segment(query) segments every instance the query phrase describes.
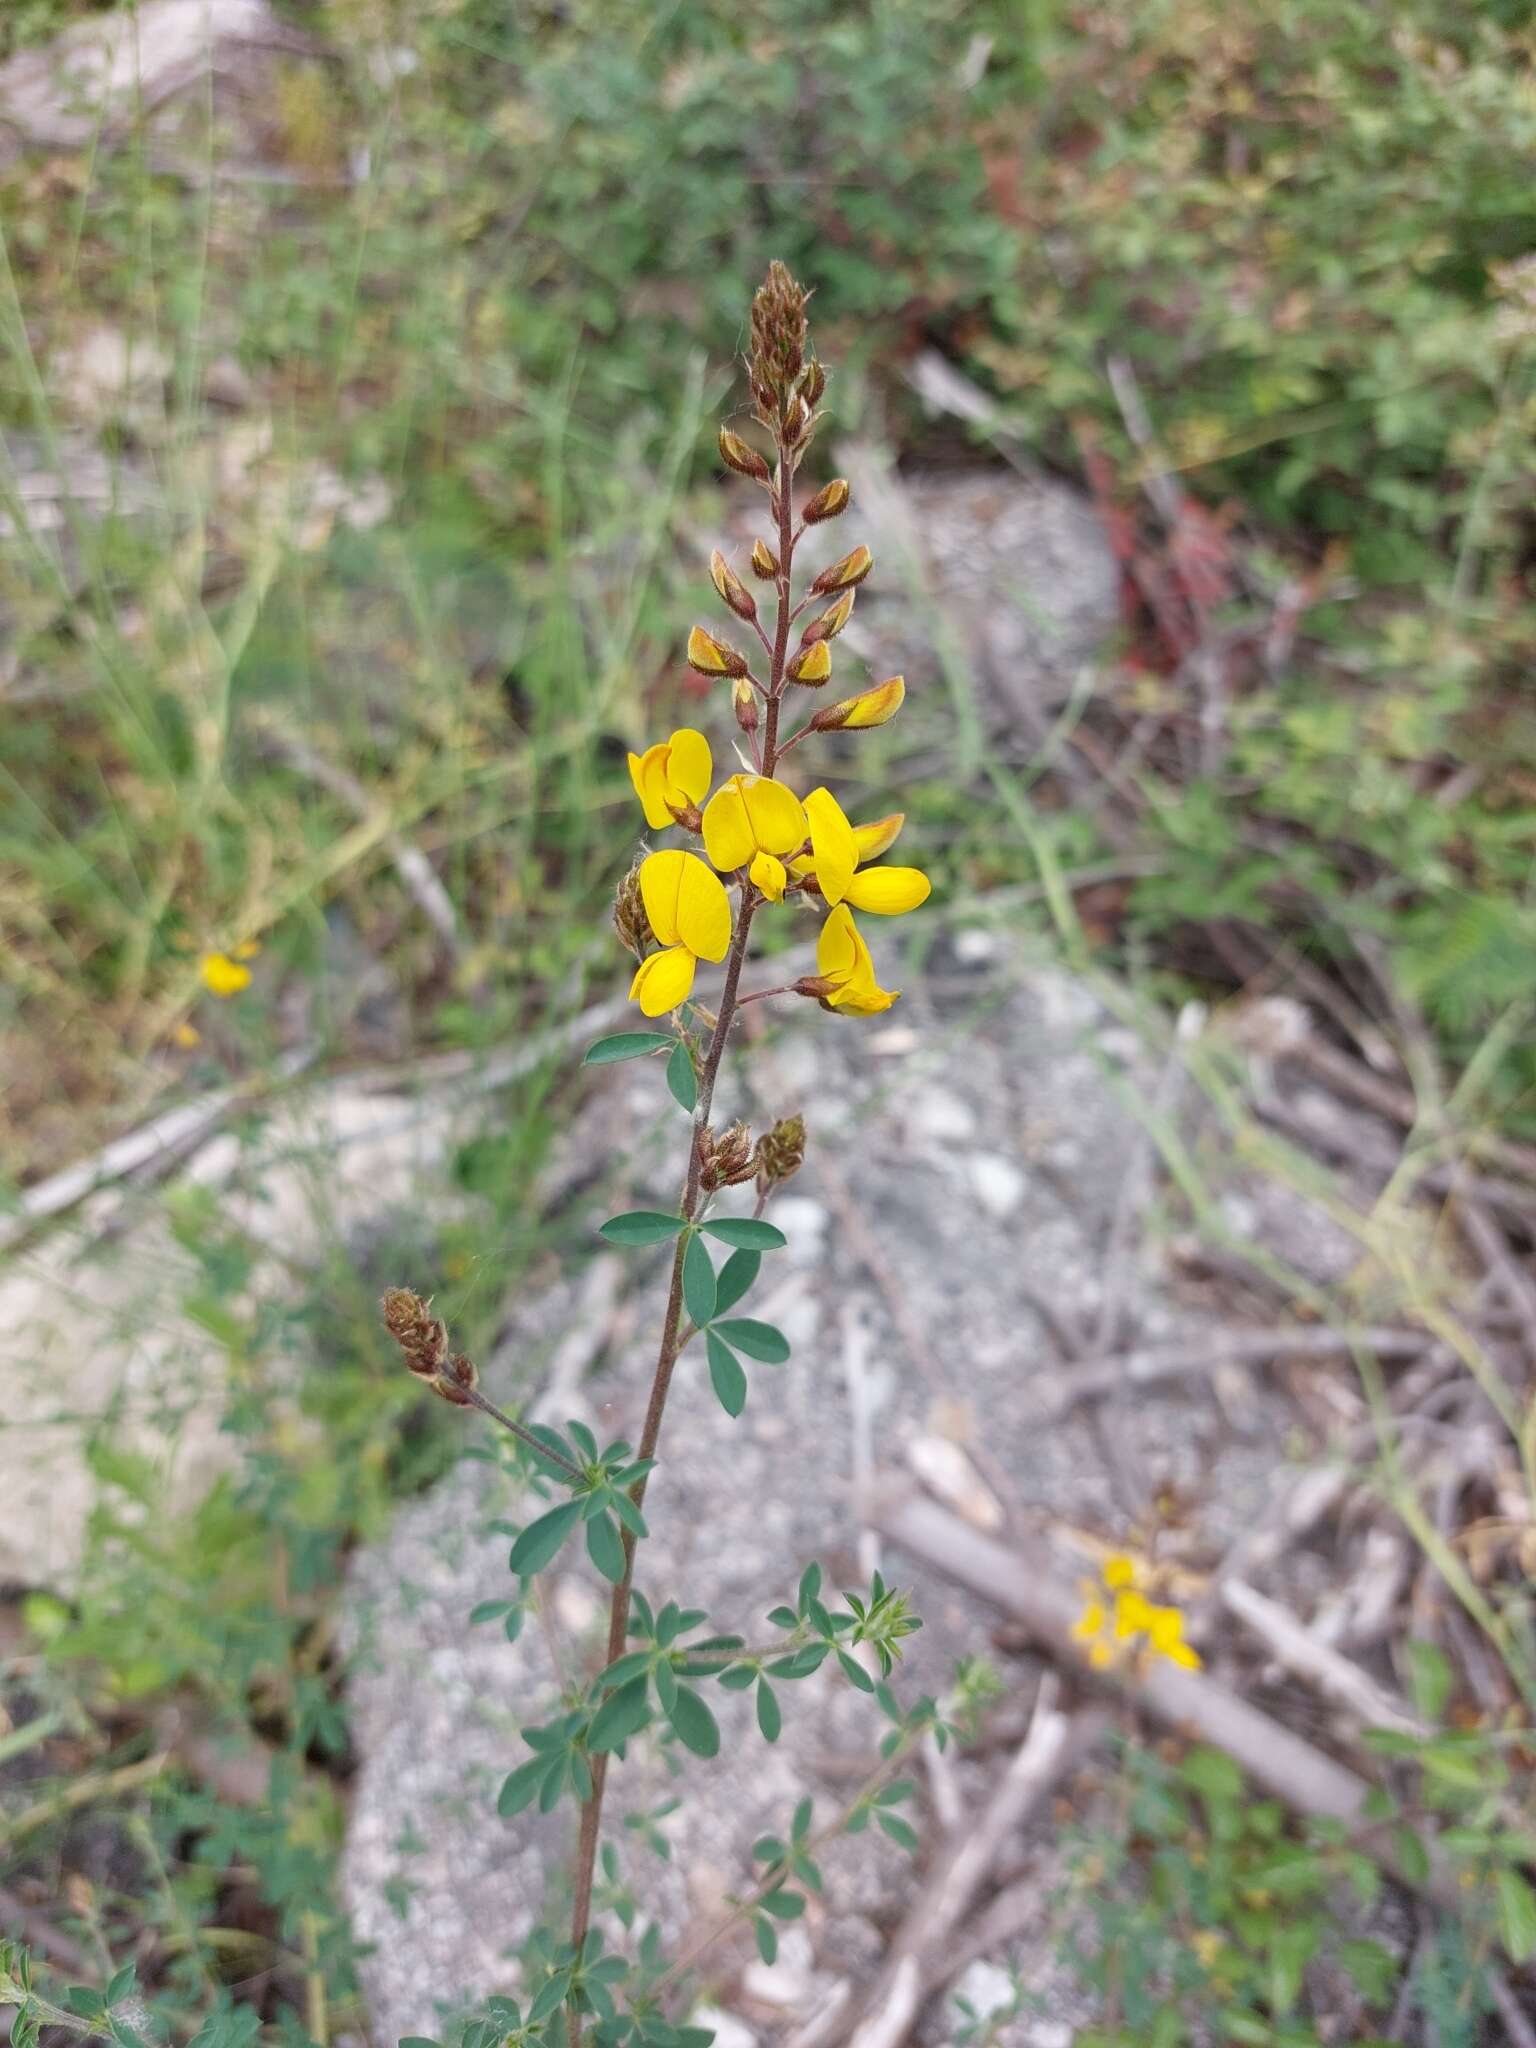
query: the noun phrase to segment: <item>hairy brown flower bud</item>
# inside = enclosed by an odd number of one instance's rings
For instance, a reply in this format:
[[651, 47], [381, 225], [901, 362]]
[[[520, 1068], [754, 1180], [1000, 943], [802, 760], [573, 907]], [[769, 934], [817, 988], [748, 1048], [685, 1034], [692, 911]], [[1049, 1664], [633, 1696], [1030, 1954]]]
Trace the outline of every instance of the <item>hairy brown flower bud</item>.
[[791, 681], [814, 688], [823, 686], [830, 678], [832, 671], [831, 651], [824, 641], [819, 639], [801, 647], [788, 663], [786, 673]]
[[754, 541], [751, 556], [751, 567], [755, 575], [762, 580], [770, 580], [778, 576], [780, 565], [777, 556], [765, 541], [759, 539]]
[[759, 1192], [766, 1193], [776, 1184], [786, 1180], [799, 1170], [804, 1161], [806, 1136], [804, 1117], [797, 1114], [778, 1121], [759, 1138], [754, 1157]]
[[843, 478], [834, 478], [821, 488], [805, 506], [802, 517], [806, 524], [819, 523], [839, 516], [847, 507], [851, 496], [849, 482]]
[[739, 436], [722, 426], [719, 431], [718, 442], [720, 457], [727, 467], [760, 483], [767, 484], [771, 478], [771, 469], [764, 457]]
[[687, 644], [686, 655], [687, 663], [698, 672], [710, 678], [744, 676], [749, 668], [746, 659], [739, 651], [716, 639], [699, 625], [691, 629]]
[[868, 546], [861, 544], [835, 563], [828, 566], [813, 580], [810, 589], [813, 594], [825, 594], [851, 588], [864, 580], [872, 569], [873, 559]]
[[432, 1390], [453, 1405], [470, 1406], [469, 1394], [475, 1389], [478, 1379], [477, 1369], [469, 1358], [461, 1353], [448, 1360], [445, 1366], [432, 1381]]
[[447, 1357], [448, 1337], [445, 1324], [431, 1315], [429, 1303], [409, 1289], [392, 1287], [382, 1296], [381, 1309], [385, 1327], [403, 1352], [408, 1369], [418, 1376], [432, 1378], [441, 1370]]
[[638, 958], [642, 956], [653, 935], [640, 890], [640, 861], [636, 860], [618, 885], [612, 917], [613, 928], [621, 944]]
[[701, 1185], [705, 1191], [712, 1192], [723, 1186], [735, 1185], [751, 1177], [756, 1169], [750, 1131], [746, 1123], [738, 1120], [717, 1135], [710, 1129], [700, 1134]]
[[741, 677], [733, 685], [733, 706], [738, 725], [743, 732], [750, 734], [756, 731], [760, 722], [760, 717], [757, 694], [750, 682]]
[[840, 596], [835, 603], [809, 623], [802, 634], [802, 645], [832, 639], [844, 629], [853, 610], [856, 594], [855, 589], [848, 589]]
[[818, 359], [812, 362], [803, 373], [801, 384], [801, 393], [808, 405], [814, 409], [819, 403], [825, 392], [827, 380], [827, 373]]
[[722, 553], [717, 548], [711, 555], [711, 577], [722, 600], [733, 613], [747, 621], [755, 620], [757, 613], [756, 601], [748, 589], [730, 569]]

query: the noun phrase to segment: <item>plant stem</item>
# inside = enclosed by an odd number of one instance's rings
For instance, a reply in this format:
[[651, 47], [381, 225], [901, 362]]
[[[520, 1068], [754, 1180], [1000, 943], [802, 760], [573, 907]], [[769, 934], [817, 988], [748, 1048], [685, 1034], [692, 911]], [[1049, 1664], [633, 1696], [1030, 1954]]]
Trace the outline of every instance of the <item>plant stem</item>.
[[[687, 1175], [679, 1211], [690, 1223], [698, 1212], [704, 1156], [700, 1141], [708, 1129], [714, 1091], [730, 1030], [739, 1006], [738, 993], [753, 918], [761, 897], [743, 880], [739, 909], [725, 968], [725, 977], [714, 1031], [700, 1072]], [[777, 620], [768, 685], [761, 757], [761, 774], [772, 776], [777, 755], [777, 731], [792, 613], [791, 572], [795, 540], [791, 504], [793, 466], [780, 435], [775, 487], [778, 495], [779, 572], [777, 580]], [[637, 1454], [642, 1462], [655, 1456], [675, 1365], [681, 1349], [683, 1260], [690, 1234], [686, 1229], [677, 1236], [661, 1342]], [[593, 1791], [581, 1810], [571, 1924], [571, 1944], [579, 1952], [588, 1934], [608, 1762], [606, 1752], [590, 1759]], [[636, 1551], [636, 1538], [628, 1528], [622, 1530], [623, 1574], [611, 1597], [605, 1667], [624, 1654], [630, 1615]], [[567, 2035], [572, 2048], [580, 2048], [580, 2016], [567, 2007]], [[629, 1490], [636, 1507], [642, 1505], [646, 1489], [645, 1475]]]

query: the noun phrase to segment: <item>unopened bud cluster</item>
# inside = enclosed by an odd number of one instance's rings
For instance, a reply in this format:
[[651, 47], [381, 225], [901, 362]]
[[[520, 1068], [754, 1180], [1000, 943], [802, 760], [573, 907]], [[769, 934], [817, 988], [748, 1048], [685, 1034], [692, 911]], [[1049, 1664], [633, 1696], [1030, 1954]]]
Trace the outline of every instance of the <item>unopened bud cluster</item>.
[[778, 1184], [790, 1178], [800, 1169], [805, 1157], [806, 1133], [803, 1115], [796, 1114], [779, 1120], [759, 1138], [755, 1155], [756, 1174], [759, 1191], [765, 1194]]
[[446, 1324], [431, 1314], [429, 1303], [407, 1288], [391, 1288], [383, 1295], [381, 1306], [384, 1325], [401, 1349], [408, 1369], [453, 1405], [466, 1406], [477, 1383], [477, 1371], [472, 1361], [462, 1354], [449, 1356]]
[[700, 1185], [706, 1192], [713, 1192], [723, 1187], [737, 1185], [753, 1176], [755, 1166], [750, 1129], [744, 1121], [737, 1120], [718, 1134], [708, 1128], [701, 1130], [697, 1141], [701, 1158]]
[[618, 885], [612, 916], [613, 928], [621, 944], [637, 957], [642, 957], [653, 936], [649, 920], [645, 910], [640, 885], [641, 862], [637, 858]]

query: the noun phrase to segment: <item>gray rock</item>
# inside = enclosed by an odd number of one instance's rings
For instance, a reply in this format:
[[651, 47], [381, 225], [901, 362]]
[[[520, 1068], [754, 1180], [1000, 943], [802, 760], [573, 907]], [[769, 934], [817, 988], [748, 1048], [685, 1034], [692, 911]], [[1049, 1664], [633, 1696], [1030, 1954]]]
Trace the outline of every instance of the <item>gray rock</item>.
[[[639, 1585], [659, 1602], [674, 1593], [755, 1641], [806, 1560], [819, 1558], [833, 1587], [854, 1586], [868, 1570], [852, 1499], [860, 1462], [920, 1468], [954, 1490], [989, 1459], [1031, 1513], [1062, 1526], [1113, 1531], [1119, 1518], [1087, 1418], [1040, 1428], [1063, 1365], [1052, 1328], [1090, 1326], [1100, 1296], [1098, 1262], [1138, 1125], [1104, 1070], [1108, 1021], [1080, 985], [1007, 947], [965, 998], [908, 980], [904, 1019], [858, 1026], [795, 1016], [733, 1073], [720, 1108], [763, 1115], [803, 1108], [813, 1139], [805, 1171], [777, 1210], [791, 1245], [768, 1261], [749, 1308], [787, 1328], [795, 1353], [785, 1368], [753, 1367], [747, 1411], [733, 1423], [714, 1401], [696, 1352], [683, 1354], [650, 1497]], [[343, 1874], [377, 2040], [436, 2030], [442, 2006], [518, 1983], [517, 1951], [569, 1857], [572, 1817], [496, 1819], [498, 1781], [524, 1754], [517, 1726], [548, 1717], [555, 1691], [548, 1644], [532, 1625], [515, 1646], [465, 1620], [475, 1603], [507, 1596], [506, 1538], [488, 1525], [532, 1508], [493, 1467], [468, 1462], [400, 1515], [390, 1537], [358, 1559], [346, 1597], [355, 1659], [349, 1700], [359, 1763]], [[872, 1761], [881, 1723], [868, 1701], [826, 1671], [782, 1692], [786, 1731], [773, 1748], [755, 1734], [750, 1696], [711, 1691], [727, 1740], [722, 1759], [674, 1774], [668, 1756], [644, 1736], [611, 1779], [608, 1833], [669, 1946], [688, 1939], [746, 1879], [754, 1837], [785, 1828], [800, 1793], [811, 1792], [821, 1825]], [[588, 1228], [609, 1210], [673, 1199], [685, 1129], [648, 1069], [604, 1069], [571, 1135], [559, 1178]], [[1253, 1515], [1270, 1482], [1273, 1441], [1220, 1443], [1178, 1387], [1137, 1396], [1133, 1431], [1147, 1477], [1199, 1493], [1208, 1537], [1229, 1536]], [[822, 1995], [822, 1972], [871, 1967], [911, 1891], [910, 1859], [872, 1830], [828, 1849], [825, 1892], [804, 1917], [806, 2000]], [[664, 1261], [631, 1254], [607, 1319], [585, 1337], [601, 1368], [555, 1409], [634, 1440], [649, 1382]], [[985, 1646], [995, 1618], [894, 1555], [882, 1561], [926, 1619], [899, 1679], [903, 1698], [944, 1688], [956, 1657]], [[580, 1322], [583, 1276], [571, 1271], [518, 1307], [508, 1344], [526, 1368]], [[550, 1607], [578, 1624], [563, 1656], [587, 1670], [598, 1653], [599, 1591], [583, 1559], [569, 1551], [554, 1572]], [[712, 1950], [704, 1992], [758, 2020], [763, 1984], [739, 1975], [751, 1952], [730, 1941]], [[850, 1202], [897, 1284], [926, 1356], [914, 1359], [850, 1228]], [[979, 1131], [1018, 1183], [1008, 1205], [979, 1201], [963, 1129]], [[661, 1824], [676, 1853], [666, 1864], [645, 1853], [623, 1819], [679, 1795], [682, 1806]], [[625, 1161], [622, 1183], [590, 1191], [614, 1158]], [[1165, 1301], [1159, 1319], [1174, 1334], [1190, 1320]], [[780, 1064], [802, 1077], [793, 1099], [778, 1085]], [[817, 1055], [808, 1081], [798, 1058], [809, 1038]], [[504, 1366], [489, 1391], [513, 1391]]]

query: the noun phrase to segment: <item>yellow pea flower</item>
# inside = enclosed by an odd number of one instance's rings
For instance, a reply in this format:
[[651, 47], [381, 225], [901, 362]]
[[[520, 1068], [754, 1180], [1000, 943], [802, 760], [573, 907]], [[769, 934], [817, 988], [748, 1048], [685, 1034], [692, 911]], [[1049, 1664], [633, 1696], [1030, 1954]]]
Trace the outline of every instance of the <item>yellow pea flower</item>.
[[690, 994], [698, 961], [720, 961], [729, 946], [731, 927], [730, 903], [723, 886], [702, 859], [677, 848], [649, 855], [641, 864], [638, 882], [650, 927], [664, 949], [643, 959], [635, 974], [628, 994], [646, 1016], [659, 1016], [677, 1007]]
[[878, 1014], [890, 1008], [900, 992], [881, 989], [875, 979], [872, 957], [847, 908], [839, 904], [824, 920], [818, 940], [817, 963], [819, 976], [831, 986], [823, 999], [828, 1007], [858, 1015]]
[[782, 898], [787, 879], [783, 857], [804, 842], [810, 829], [805, 808], [788, 786], [773, 779], [740, 773], [729, 778], [706, 804], [701, 821], [705, 847], [713, 866], [725, 873], [747, 867], [752, 883], [774, 902]]
[[832, 887], [837, 888], [844, 869], [850, 836], [855, 864], [862, 864], [892, 844], [904, 822], [904, 814], [894, 814], [864, 827], [851, 827], [834, 798], [823, 789], [806, 798], [806, 809], [811, 821], [812, 853], [790, 862], [797, 877], [813, 876], [829, 902], [845, 901], [854, 907], [877, 915], [899, 915], [919, 906], [932, 893], [929, 879], [915, 868], [885, 866], [859, 867], [842, 882], [840, 897], [827, 892], [821, 861], [823, 851], [830, 849]]
[[200, 957], [199, 972], [204, 985], [210, 994], [220, 999], [228, 999], [244, 991], [251, 984], [251, 969], [240, 961], [222, 952], [209, 952]]
[[628, 763], [632, 781], [642, 804], [648, 826], [659, 831], [677, 822], [677, 812], [693, 809], [707, 793], [712, 777], [712, 754], [708, 740], [697, 730], [685, 728], [673, 732], [668, 741], [651, 746], [643, 755], [628, 754]]
[[1184, 1617], [1178, 1609], [1171, 1607], [1157, 1607], [1152, 1610], [1146, 1632], [1151, 1650], [1183, 1668], [1200, 1669], [1201, 1660], [1197, 1652], [1183, 1640]]
[[1137, 1574], [1134, 1560], [1125, 1554], [1116, 1553], [1106, 1557], [1103, 1568], [1104, 1584], [1112, 1590], [1121, 1590], [1134, 1585]]

